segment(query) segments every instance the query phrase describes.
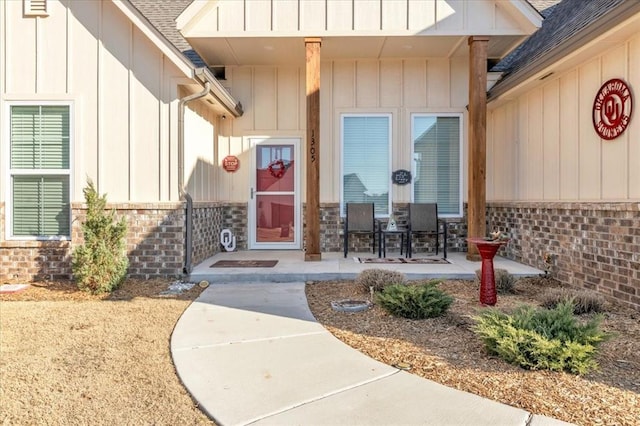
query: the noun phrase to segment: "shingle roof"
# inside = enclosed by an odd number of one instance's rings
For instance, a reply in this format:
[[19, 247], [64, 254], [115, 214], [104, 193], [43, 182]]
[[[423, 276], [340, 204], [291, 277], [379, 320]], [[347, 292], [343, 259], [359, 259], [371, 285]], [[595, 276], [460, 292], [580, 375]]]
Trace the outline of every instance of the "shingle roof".
[[562, 1], [560, 0], [528, 0], [530, 4], [536, 8], [545, 19], [549, 14], [554, 10], [556, 5]]
[[128, 0], [170, 43], [171, 43], [181, 52], [197, 67], [206, 67], [205, 61], [196, 53], [188, 42], [180, 33], [177, 29], [175, 20], [182, 12], [185, 8], [191, 4], [193, 0]]
[[[533, 34], [510, 54], [493, 67], [490, 71], [504, 72], [505, 76], [494, 86], [493, 91], [508, 80], [513, 80], [526, 71], [528, 67], [553, 51], [575, 40], [583, 30], [614, 10], [628, 0], [563, 0], [563, 1], [546, 9], [547, 18], [543, 22], [541, 28]], [[543, 0], [537, 2], [531, 1], [531, 3], [542, 3], [539, 5], [533, 5], [542, 7]]]

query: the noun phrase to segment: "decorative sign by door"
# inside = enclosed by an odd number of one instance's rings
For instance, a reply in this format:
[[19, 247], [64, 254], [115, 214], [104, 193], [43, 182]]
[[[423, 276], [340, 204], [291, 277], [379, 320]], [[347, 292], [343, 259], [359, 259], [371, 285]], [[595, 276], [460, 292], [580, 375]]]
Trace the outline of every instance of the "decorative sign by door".
[[230, 172], [235, 172], [239, 167], [239, 160], [236, 156], [230, 155], [224, 158], [222, 162], [222, 165], [225, 171]]
[[411, 172], [407, 170], [400, 169], [393, 172], [392, 173], [392, 181], [394, 184], [403, 185], [407, 184], [411, 182]]
[[621, 79], [611, 79], [602, 85], [595, 98], [593, 106], [593, 122], [595, 130], [602, 139], [609, 140], [613, 140], [622, 134], [628, 126], [631, 117], [633, 100], [631, 91], [627, 84]]

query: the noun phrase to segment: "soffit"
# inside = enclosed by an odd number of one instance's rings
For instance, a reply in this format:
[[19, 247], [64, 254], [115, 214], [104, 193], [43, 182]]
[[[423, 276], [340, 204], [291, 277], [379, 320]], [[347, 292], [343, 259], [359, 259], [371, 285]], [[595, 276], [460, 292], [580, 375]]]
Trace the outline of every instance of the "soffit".
[[468, 55], [467, 38], [472, 35], [489, 36], [488, 57], [500, 59], [538, 28], [542, 19], [536, 10], [525, 0], [479, 0], [472, 2], [461, 0], [426, 0], [401, 2], [397, 0], [367, 1], [357, 0], [301, 0], [297, 2], [239, 2], [231, 0], [220, 0], [216, 2], [195, 2], [177, 20], [178, 28], [188, 41], [210, 66], [223, 65], [253, 65], [304, 64], [304, 37], [321, 37], [323, 60], [350, 58], [399, 58], [452, 57]]

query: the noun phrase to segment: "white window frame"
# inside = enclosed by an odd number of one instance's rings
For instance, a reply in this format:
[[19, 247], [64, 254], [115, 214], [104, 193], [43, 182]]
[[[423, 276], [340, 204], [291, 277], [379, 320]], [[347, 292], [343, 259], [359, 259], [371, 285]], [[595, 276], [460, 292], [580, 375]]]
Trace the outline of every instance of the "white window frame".
[[[69, 182], [69, 201], [71, 205], [73, 190], [73, 182], [71, 170], [74, 168], [73, 159], [74, 133], [75, 135], [74, 103], [71, 101], [44, 101], [10, 101], [6, 103], [6, 107], [5, 116], [7, 125], [5, 129], [4, 139], [6, 141], [4, 152], [4, 162], [7, 170], [5, 188], [6, 209], [5, 212], [5, 234], [7, 240], [22, 241], [71, 241], [73, 214], [69, 205], [69, 235], [43, 236], [13, 236], [13, 194], [12, 190], [13, 176], [23, 176], [64, 175], [68, 176]], [[12, 170], [11, 165], [11, 106], [69, 106], [69, 169], [20, 169]]]
[[340, 155], [340, 173], [339, 177], [340, 197], [340, 213], [341, 217], [346, 217], [346, 208], [344, 200], [344, 143], [344, 124], [345, 118], [354, 117], [387, 117], [389, 126], [388, 135], [388, 168], [389, 172], [388, 183], [388, 199], [387, 214], [375, 214], [375, 218], [388, 218], [392, 211], [393, 187], [391, 180], [393, 142], [393, 113], [340, 113], [340, 146], [341, 150]]
[[[416, 165], [414, 159], [414, 142], [417, 135], [414, 134], [414, 119], [417, 117], [433, 117], [437, 118], [442, 117], [457, 117], [459, 120], [459, 167], [459, 186], [460, 190], [459, 195], [459, 204], [458, 208], [459, 214], [443, 214], [438, 211], [438, 216], [444, 218], [462, 218], [464, 214], [463, 208], [464, 198], [463, 176], [464, 174], [463, 165], [463, 144], [464, 138], [463, 127], [464, 113], [438, 113], [430, 112], [428, 113], [412, 113], [410, 117], [410, 127], [411, 139], [410, 143], [411, 147], [411, 168], [412, 176], [416, 177]], [[414, 187], [415, 183], [415, 179], [412, 179], [411, 188], [411, 202], [415, 202], [415, 191]]]

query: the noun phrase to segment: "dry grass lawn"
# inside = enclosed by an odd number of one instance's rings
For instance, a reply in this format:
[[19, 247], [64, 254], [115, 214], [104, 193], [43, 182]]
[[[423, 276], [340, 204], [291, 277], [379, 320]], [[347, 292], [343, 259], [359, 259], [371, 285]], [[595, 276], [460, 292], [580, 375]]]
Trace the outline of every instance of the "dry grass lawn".
[[51, 283], [42, 287], [31, 287], [19, 293], [0, 294], [0, 423], [4, 425], [126, 425], [187, 425], [213, 424], [198, 408], [178, 379], [171, 360], [169, 345], [170, 335], [180, 315], [200, 291], [197, 287], [179, 296], [159, 297], [159, 293], [167, 288], [168, 280], [160, 281], [128, 281], [110, 296], [97, 297], [76, 291], [73, 283]]
[[[0, 295], [0, 423], [8, 425], [73, 424], [109, 425], [140, 424], [169, 425], [214, 424], [198, 408], [178, 379], [170, 357], [170, 335], [181, 314], [202, 290], [197, 287], [178, 296], [158, 296], [170, 283], [166, 280], [136, 281], [130, 280], [110, 296], [93, 296], [77, 291], [73, 283], [43, 283], [18, 293]], [[418, 321], [391, 317], [378, 306], [361, 313], [343, 313], [332, 310], [329, 302], [347, 298], [365, 298], [369, 295], [349, 281], [320, 282], [307, 285], [307, 295], [310, 307], [316, 318], [340, 339], [369, 356], [391, 365], [408, 364], [411, 372], [441, 383], [531, 411], [582, 425], [640, 425], [640, 312], [610, 305], [602, 326], [616, 336], [604, 344], [598, 358], [600, 370], [581, 377], [563, 373], [540, 371], [526, 371], [487, 354], [477, 338], [470, 330], [470, 316], [478, 311], [478, 286], [473, 281], [444, 281], [440, 286], [456, 298], [450, 310], [444, 317]], [[532, 280], [519, 281], [516, 294], [498, 297], [498, 307], [507, 308], [523, 303], [538, 303], [547, 289], [558, 285], [554, 280]]]

